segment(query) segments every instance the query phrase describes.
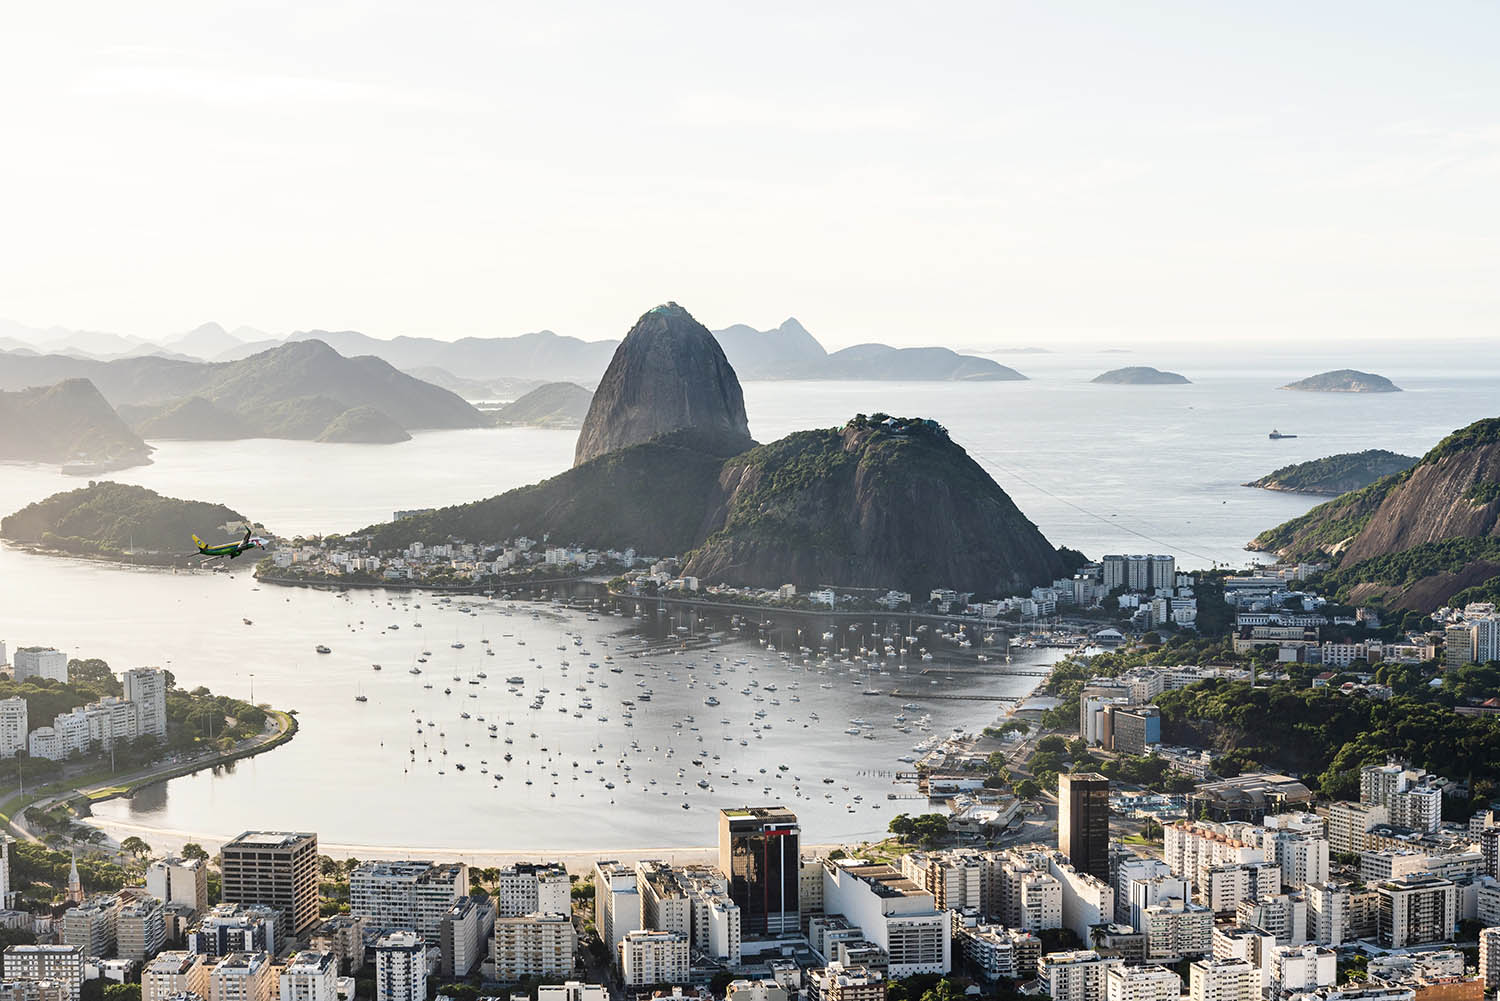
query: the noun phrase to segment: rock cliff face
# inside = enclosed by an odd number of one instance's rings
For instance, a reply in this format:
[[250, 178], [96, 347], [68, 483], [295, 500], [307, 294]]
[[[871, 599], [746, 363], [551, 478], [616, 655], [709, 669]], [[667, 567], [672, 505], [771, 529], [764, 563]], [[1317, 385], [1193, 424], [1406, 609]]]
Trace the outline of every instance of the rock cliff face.
[[1342, 555], [1341, 565], [1348, 566], [1365, 559], [1401, 552], [1423, 544], [1456, 538], [1500, 537], [1500, 417], [1479, 422], [1449, 436], [1406, 474], [1406, 480], [1390, 490]]
[[575, 466], [611, 452], [684, 428], [716, 434], [728, 441], [737, 440], [742, 448], [751, 446], [740, 382], [712, 334], [674, 301], [644, 313], [619, 345], [591, 402], [575, 451]]
[[898, 588], [916, 593], [943, 586], [990, 595], [1009, 593], [1054, 579], [1064, 568], [1057, 552], [987, 473], [930, 420], [858, 417], [843, 428], [800, 432], [727, 461], [704, 525], [705, 542], [689, 558], [683, 572], [710, 581], [772, 587], [789, 581], [803, 588], [829, 584]]

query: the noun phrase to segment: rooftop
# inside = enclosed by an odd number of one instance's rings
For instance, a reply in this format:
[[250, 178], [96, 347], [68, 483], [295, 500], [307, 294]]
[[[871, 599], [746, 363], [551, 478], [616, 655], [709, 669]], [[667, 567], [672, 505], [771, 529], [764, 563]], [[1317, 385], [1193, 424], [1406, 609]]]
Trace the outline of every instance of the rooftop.
[[226, 849], [237, 847], [272, 848], [292, 848], [305, 839], [316, 839], [316, 834], [308, 832], [275, 832], [247, 831], [225, 845]]

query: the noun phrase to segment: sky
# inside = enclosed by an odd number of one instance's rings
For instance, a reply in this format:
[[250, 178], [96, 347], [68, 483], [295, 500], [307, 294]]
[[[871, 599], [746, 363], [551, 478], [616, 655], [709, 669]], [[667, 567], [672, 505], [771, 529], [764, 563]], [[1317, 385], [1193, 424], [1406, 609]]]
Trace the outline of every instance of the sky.
[[375, 336], [507, 336], [543, 328], [590, 339], [617, 337], [650, 305], [676, 299], [707, 324], [772, 326], [793, 314], [830, 347], [866, 341], [996, 347], [1083, 342], [1491, 337], [1500, 300], [1500, 4], [1451, 2], [1075, 3], [391, 3], [108, 2], [17, 6], [0, 32], [0, 192], [0, 317], [158, 338], [211, 320], [272, 331], [357, 328]]

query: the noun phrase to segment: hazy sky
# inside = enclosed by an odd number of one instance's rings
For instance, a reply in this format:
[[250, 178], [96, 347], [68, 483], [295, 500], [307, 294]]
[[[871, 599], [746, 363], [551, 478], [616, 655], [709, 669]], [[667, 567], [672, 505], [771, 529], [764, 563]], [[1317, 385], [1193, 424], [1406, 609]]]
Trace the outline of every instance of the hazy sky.
[[0, 191], [0, 317], [156, 336], [212, 319], [266, 329], [355, 328], [377, 335], [508, 335], [543, 328], [590, 338], [619, 336], [647, 306], [674, 298], [711, 326], [798, 317], [827, 343], [1050, 344], [1073, 338], [1257, 336], [1339, 338], [1492, 334], [1500, 299], [1500, 6], [1493, 3], [741, 3], [119, 3], [13, 5], [0, 28]]

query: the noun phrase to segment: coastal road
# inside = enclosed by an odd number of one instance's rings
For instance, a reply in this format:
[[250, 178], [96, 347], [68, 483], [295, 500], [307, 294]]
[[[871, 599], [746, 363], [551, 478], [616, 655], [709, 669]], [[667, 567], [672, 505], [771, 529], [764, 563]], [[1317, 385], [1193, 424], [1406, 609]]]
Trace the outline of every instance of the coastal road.
[[124, 793], [160, 777], [187, 774], [228, 761], [248, 756], [283, 738], [291, 724], [291, 717], [279, 712], [269, 712], [267, 718], [267, 727], [262, 733], [239, 742], [227, 750], [215, 750], [187, 756], [174, 756], [147, 768], [73, 785], [25, 804], [10, 819], [9, 827], [18, 837], [35, 842], [41, 840], [25, 825], [24, 808], [35, 807], [44, 810], [63, 800], [82, 794], [92, 801]]

